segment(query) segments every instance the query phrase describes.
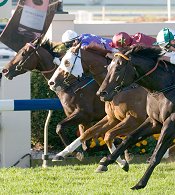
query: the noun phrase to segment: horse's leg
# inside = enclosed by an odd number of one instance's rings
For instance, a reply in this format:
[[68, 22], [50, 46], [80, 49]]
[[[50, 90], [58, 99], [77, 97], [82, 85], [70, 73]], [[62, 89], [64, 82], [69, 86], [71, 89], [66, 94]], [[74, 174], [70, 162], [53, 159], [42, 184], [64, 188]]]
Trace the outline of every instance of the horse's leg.
[[106, 132], [104, 140], [109, 144], [110, 144], [111, 140], [112, 140], [118, 135], [127, 135], [133, 131], [135, 129], [142, 123], [136, 119], [138, 118], [136, 118], [131, 115], [127, 115], [125, 119], [124, 119], [114, 127], [108, 131]]
[[[110, 116], [105, 116], [103, 119], [90, 128], [81, 136], [81, 140], [87, 140], [93, 137], [97, 136], [97, 138], [100, 134], [104, 134], [108, 129], [113, 128], [113, 126], [114, 126], [120, 122], [119, 120], [109, 120], [108, 117]], [[120, 156], [116, 159], [116, 161], [123, 170], [128, 171], [128, 167], [129, 168], [127, 161], [126, 163], [126, 160], [122, 160]], [[114, 144], [113, 143], [112, 147], [108, 147], [108, 148], [111, 154], [115, 149], [116, 149]], [[100, 160], [103, 161], [103, 160], [104, 159]], [[105, 157], [104, 158], [105, 160]]]
[[81, 115], [80, 111], [76, 110], [78, 111], [72, 113], [71, 115], [67, 117], [63, 120], [60, 122], [58, 124], [56, 128], [56, 132], [60, 137], [65, 146], [69, 145], [70, 143], [70, 142], [67, 138], [65, 134], [65, 131], [63, 131], [67, 128], [72, 126], [73, 125], [77, 125], [77, 126], [82, 122]]
[[160, 162], [164, 154], [171, 145], [173, 142], [174, 137], [175, 139], [175, 130], [174, 132], [175, 126], [175, 113], [174, 113], [169, 117], [167, 118], [163, 125], [163, 127], [155, 149], [152, 156], [151, 157], [149, 164], [149, 166], [145, 173], [139, 182], [133, 187], [131, 189], [137, 190], [145, 187], [146, 186], [149, 179], [154, 169]]
[[92, 127], [87, 130], [78, 138], [75, 140], [62, 151], [55, 155], [55, 157], [51, 160], [56, 161], [60, 159], [62, 159], [67, 155], [71, 153], [77, 148], [85, 141], [93, 137], [94, 135], [95, 137], [95, 133], [96, 129], [98, 129], [109, 120], [108, 119], [106, 115], [105, 117], [93, 126], [94, 128], [94, 132], [92, 135], [91, 131], [88, 130], [92, 128]]
[[[52, 160], [52, 161], [56, 161], [61, 159], [61, 160], [67, 155], [71, 153], [78, 147], [82, 144], [81, 143], [91, 138], [96, 136], [97, 135], [104, 134], [104, 131], [105, 133], [107, 129], [111, 128], [119, 122], [118, 120], [113, 120], [109, 122], [108, 117], [109, 116], [105, 116], [104, 118], [97, 123], [92, 127], [87, 130], [78, 138], [74, 141], [62, 151], [55, 155], [55, 156]], [[126, 161], [121, 159], [119, 156], [116, 161], [122, 168], [123, 169], [126, 171], [128, 170], [128, 165]]]
[[[108, 147], [109, 148], [110, 148], [114, 138], [118, 135], [126, 135], [130, 133], [140, 125], [140, 121], [138, 121], [138, 119], [134, 117], [133, 116], [128, 114], [125, 119], [124, 119], [114, 127], [108, 131], [107, 131], [105, 135], [104, 140], [106, 143]], [[128, 159], [129, 161], [129, 153], [128, 155], [126, 149], [125, 152], [125, 159]]]
[[122, 142], [112, 154], [108, 156], [108, 158], [102, 162], [100, 162], [100, 164], [97, 169], [96, 172], [102, 172], [107, 171], [107, 166], [110, 164], [114, 163], [117, 158], [129, 147], [133, 145], [139, 141], [140, 141], [152, 135], [153, 134], [159, 133], [161, 129], [162, 125], [159, 125], [161, 124], [157, 122], [152, 120], [152, 119], [148, 117], [143, 124], [138, 127], [138, 128], [128, 135], [126, 139], [122, 141]]
[[[69, 127], [73, 125], [77, 125], [81, 123], [83, 119], [82, 118], [82, 114], [78, 109], [77, 111], [72, 113], [69, 117], [67, 117], [58, 124], [56, 129], [56, 133], [58, 134], [62, 141], [65, 146], [67, 146], [71, 143], [67, 138], [65, 134], [65, 131], [64, 130]], [[83, 158], [83, 154], [82, 154], [78, 151], [73, 153], [72, 153], [77, 159], [82, 160]], [[59, 160], [57, 159], [55, 158], [55, 160]], [[54, 162], [54, 159], [53, 160]]]
[[[129, 165], [127, 161], [123, 159], [119, 156], [116, 160], [116, 162], [124, 171], [128, 172], [129, 168]], [[111, 154], [116, 150], [116, 148], [113, 142], [109, 148], [108, 144], [107, 146]], [[101, 158], [101, 162], [105, 159], [107, 158], [105, 156], [102, 160]]]
[[[86, 129], [90, 128], [92, 125], [85, 125], [79, 124], [79, 130], [80, 136], [84, 134], [82, 133], [84, 133]], [[82, 143], [82, 147], [85, 152], [87, 149], [86, 141], [83, 141]]]

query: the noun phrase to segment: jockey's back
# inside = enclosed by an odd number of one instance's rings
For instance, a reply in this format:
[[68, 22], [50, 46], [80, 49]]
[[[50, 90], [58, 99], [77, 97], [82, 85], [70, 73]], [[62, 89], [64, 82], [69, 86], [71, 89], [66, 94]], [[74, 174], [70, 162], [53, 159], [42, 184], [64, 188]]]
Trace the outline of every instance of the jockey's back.
[[79, 41], [81, 42], [81, 46], [83, 49], [83, 47], [88, 45], [93, 42], [94, 42], [100, 45], [104, 46], [104, 48], [108, 50], [112, 50], [112, 48], [109, 44], [112, 40], [108, 38], [104, 38], [93, 34], [81, 34], [79, 37]]

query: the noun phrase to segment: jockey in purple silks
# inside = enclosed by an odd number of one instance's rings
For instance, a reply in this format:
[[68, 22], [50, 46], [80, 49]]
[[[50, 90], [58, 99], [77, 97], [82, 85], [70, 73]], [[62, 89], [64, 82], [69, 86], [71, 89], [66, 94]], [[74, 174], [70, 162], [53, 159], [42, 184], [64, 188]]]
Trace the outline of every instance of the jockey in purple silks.
[[74, 45], [75, 42], [81, 43], [81, 48], [83, 48], [83, 47], [88, 45], [93, 42], [98, 44], [102, 46], [104, 46], [105, 49], [112, 51], [113, 49], [109, 44], [112, 40], [108, 38], [104, 38], [93, 34], [83, 34], [79, 35], [74, 31], [70, 30], [66, 30], [68, 31], [65, 31], [65, 33], [63, 33], [62, 37], [62, 41], [65, 45], [68, 49], [69, 48]]
[[[62, 38], [62, 42], [66, 47], [68, 49], [73, 46], [75, 46], [80, 43], [81, 43], [81, 48], [82, 48], [89, 45], [89, 44], [93, 42], [98, 44], [102, 46], [106, 49], [113, 52], [117, 52], [119, 50], [117, 50], [110, 45], [109, 42], [110, 44], [112, 40], [108, 38], [106, 38], [92, 34], [84, 34], [78, 35], [75, 31], [71, 30], [67, 30], [63, 33]], [[59, 62], [61, 61], [57, 58], [55, 58], [54, 61], [57, 64], [61, 63]]]

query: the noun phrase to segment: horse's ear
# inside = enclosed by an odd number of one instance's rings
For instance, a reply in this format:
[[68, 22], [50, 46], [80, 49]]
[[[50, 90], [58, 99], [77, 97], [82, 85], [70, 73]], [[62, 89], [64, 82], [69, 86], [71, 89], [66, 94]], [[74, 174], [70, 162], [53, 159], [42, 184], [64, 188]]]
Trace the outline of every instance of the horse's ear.
[[42, 42], [44, 37], [43, 33], [40, 37], [35, 38], [32, 42], [34, 45], [40, 45]]
[[138, 51], [142, 48], [144, 47], [141, 45], [133, 45], [129, 47], [128, 48], [128, 49], [126, 53], [127, 54], [134, 53]]

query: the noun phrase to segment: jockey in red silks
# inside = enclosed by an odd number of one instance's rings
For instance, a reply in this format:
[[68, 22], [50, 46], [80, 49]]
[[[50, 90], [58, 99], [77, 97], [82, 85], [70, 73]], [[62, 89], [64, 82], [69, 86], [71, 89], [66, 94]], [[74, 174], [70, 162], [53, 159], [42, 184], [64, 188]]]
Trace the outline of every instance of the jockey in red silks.
[[[110, 46], [116, 49], [120, 50], [120, 49], [128, 46], [137, 45], [137, 44], [146, 46], [151, 47], [156, 40], [156, 39], [150, 36], [146, 35], [142, 33], [136, 33], [136, 34], [131, 36], [129, 35], [125, 32], [121, 32], [119, 33], [114, 35], [112, 39], [112, 43], [111, 41]], [[106, 55], [112, 59], [114, 54], [107, 53], [109, 54]]]

